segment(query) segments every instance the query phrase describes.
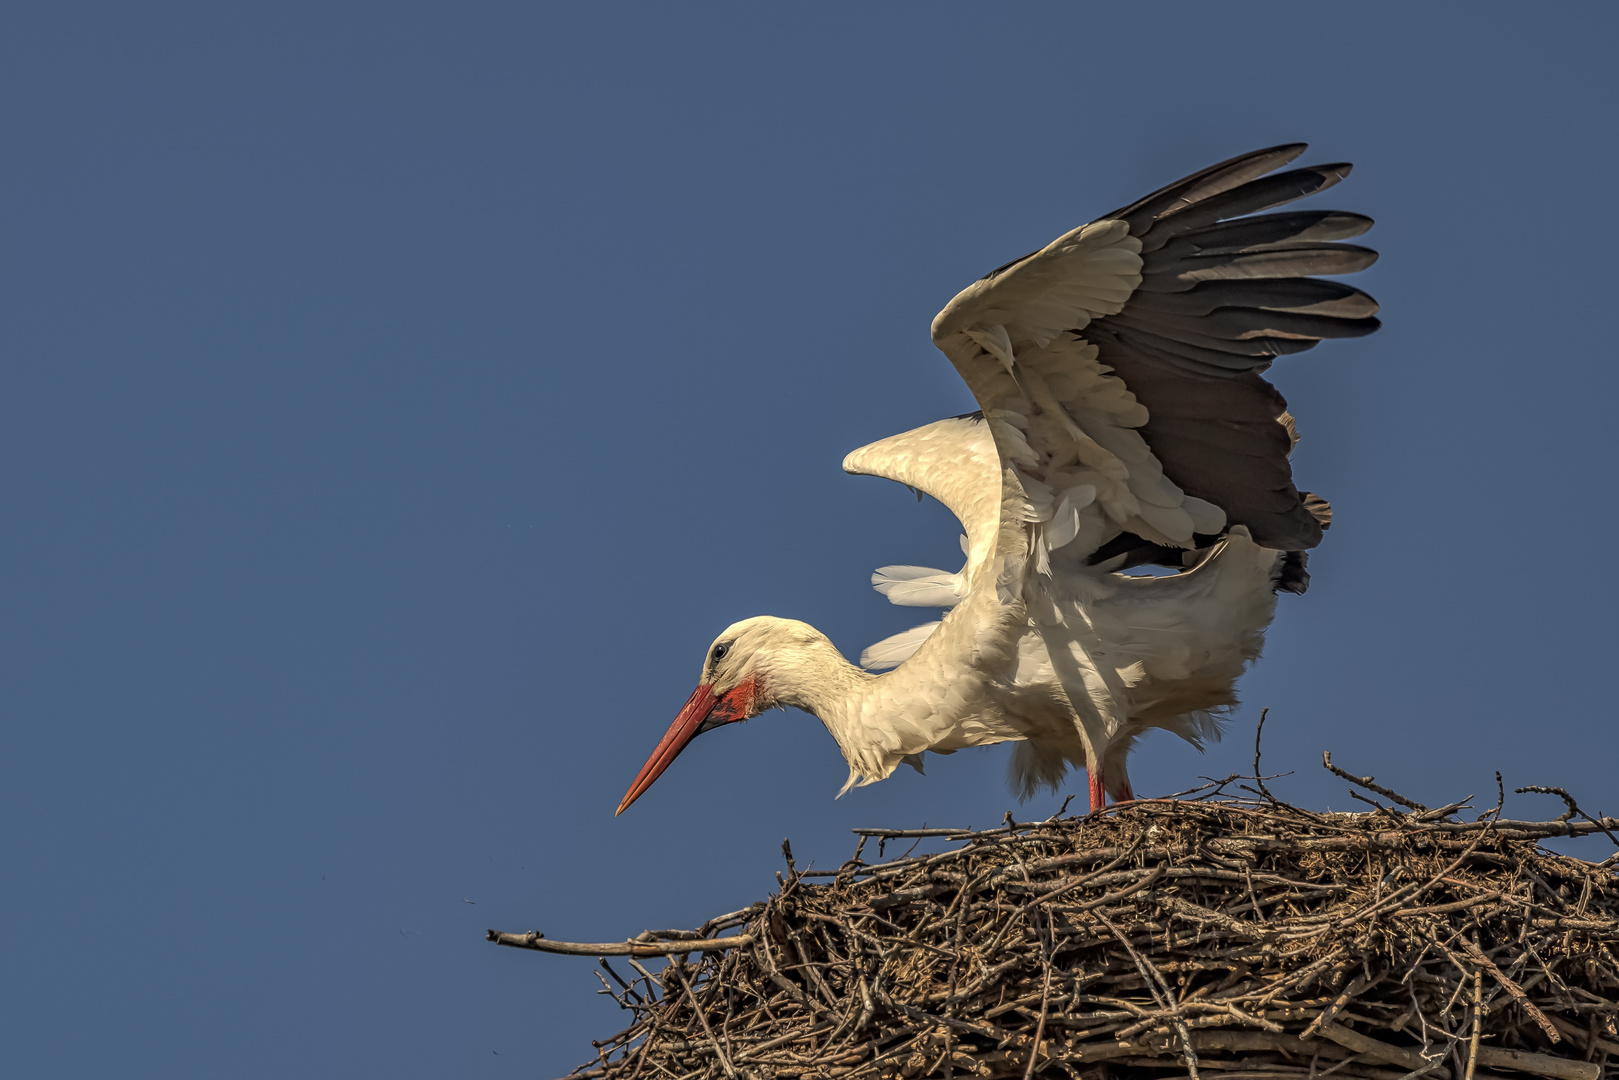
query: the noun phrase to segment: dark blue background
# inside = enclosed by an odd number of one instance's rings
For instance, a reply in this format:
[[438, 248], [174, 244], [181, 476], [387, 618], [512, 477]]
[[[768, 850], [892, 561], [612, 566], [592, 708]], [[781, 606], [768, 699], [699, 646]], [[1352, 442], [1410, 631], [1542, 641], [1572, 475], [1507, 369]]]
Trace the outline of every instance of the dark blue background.
[[[11, 1076], [557, 1076], [620, 1024], [582, 961], [512, 952], [482, 942], [486, 926], [596, 941], [700, 920], [764, 895], [788, 834], [803, 865], [845, 858], [851, 825], [994, 824], [1008, 807], [1002, 748], [962, 754], [832, 802], [846, 769], [818, 723], [778, 712], [701, 742], [623, 819], [611, 808], [690, 689], [711, 636], [734, 619], [765, 612], [814, 621], [849, 653], [928, 616], [887, 606], [864, 581], [883, 562], [957, 566], [956, 529], [940, 506], [837, 468], [851, 447], [973, 406], [925, 330], [946, 299], [990, 267], [1191, 170], [1244, 150], [1298, 138], [1359, 168], [1324, 204], [1374, 214], [1383, 261], [1359, 280], [1384, 302], [1385, 331], [1283, 361], [1274, 372], [1304, 430], [1296, 471], [1338, 509], [1308, 597], [1286, 598], [1229, 740], [1204, 758], [1167, 736], [1146, 740], [1133, 767], [1139, 793], [1164, 793], [1247, 766], [1257, 707], [1270, 706], [1267, 764], [1299, 771], [1276, 788], [1309, 805], [1353, 806], [1319, 752], [1432, 802], [1520, 783], [1560, 783], [1613, 811], [1613, 408], [1615, 12], [1611, 5], [970, 5], [92, 4], [11, 2], [0, 13], [0, 492], [0, 852], [0, 1065]], [[1526, 796], [1512, 811], [1553, 816], [1556, 801]]]

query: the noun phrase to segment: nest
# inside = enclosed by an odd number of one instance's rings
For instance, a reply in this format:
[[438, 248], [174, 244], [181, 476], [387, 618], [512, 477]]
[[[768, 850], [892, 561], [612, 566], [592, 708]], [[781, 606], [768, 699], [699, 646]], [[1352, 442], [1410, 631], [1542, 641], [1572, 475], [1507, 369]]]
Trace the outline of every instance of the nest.
[[[1619, 830], [1615, 819], [1589, 819], [1561, 789], [1527, 788], [1563, 796], [1569, 811], [1553, 822], [1506, 821], [1496, 809], [1464, 821], [1465, 802], [1431, 809], [1331, 765], [1327, 766], [1372, 794], [1376, 809], [1356, 814], [1310, 812], [1271, 797], [1259, 778], [1230, 777], [1177, 801], [1147, 801], [986, 831], [862, 830], [854, 856], [836, 871], [798, 871], [786, 844], [787, 868], [777, 895], [691, 931], [662, 931], [608, 946], [554, 942], [537, 933], [489, 933], [490, 941], [544, 951], [600, 956], [602, 986], [635, 1018], [569, 1080], [741, 1080], [745, 1078], [1002, 1078], [1306, 1080], [1490, 1080], [1523, 1073], [1560, 1080], [1600, 1080], [1611, 1054], [1619, 1063], [1619, 854], [1599, 864], [1545, 851], [1542, 839]], [[948, 850], [867, 862], [870, 845], [948, 841]], [[656, 971], [640, 960], [667, 957]]]

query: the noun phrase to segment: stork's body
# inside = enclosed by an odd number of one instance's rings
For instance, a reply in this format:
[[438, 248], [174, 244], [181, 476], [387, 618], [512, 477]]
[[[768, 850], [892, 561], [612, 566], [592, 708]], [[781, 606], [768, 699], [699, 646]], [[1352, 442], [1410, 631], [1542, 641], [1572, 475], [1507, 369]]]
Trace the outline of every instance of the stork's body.
[[[1287, 458], [1296, 436], [1282, 398], [1259, 375], [1275, 355], [1376, 329], [1375, 304], [1357, 289], [1300, 275], [1356, 270], [1375, 257], [1365, 249], [1329, 242], [1364, 231], [1370, 219], [1327, 211], [1244, 216], [1332, 185], [1349, 167], [1327, 166], [1264, 177], [1303, 150], [1297, 145], [1246, 155], [1194, 175], [993, 273], [956, 297], [935, 320], [932, 335], [973, 391], [983, 410], [882, 440], [847, 456], [845, 470], [891, 478], [940, 499], [962, 521], [965, 565], [955, 573], [916, 567], [884, 567], [872, 580], [896, 604], [949, 608], [946, 617], [874, 645], [854, 667], [813, 627], [765, 616], [730, 626], [711, 647], [698, 688], [619, 807], [637, 799], [696, 734], [779, 705], [800, 707], [822, 720], [850, 765], [848, 786], [875, 782], [923, 754], [1016, 740], [1011, 780], [1022, 795], [1059, 783], [1071, 765], [1088, 769], [1093, 810], [1104, 797], [1132, 798], [1124, 759], [1142, 731], [1161, 726], [1193, 742], [1216, 735], [1214, 712], [1235, 703], [1234, 683], [1260, 650], [1279, 589], [1304, 591], [1303, 552], [1318, 543], [1331, 511], [1293, 486]], [[1121, 572], [1148, 562], [1173, 570], [1155, 577]]]

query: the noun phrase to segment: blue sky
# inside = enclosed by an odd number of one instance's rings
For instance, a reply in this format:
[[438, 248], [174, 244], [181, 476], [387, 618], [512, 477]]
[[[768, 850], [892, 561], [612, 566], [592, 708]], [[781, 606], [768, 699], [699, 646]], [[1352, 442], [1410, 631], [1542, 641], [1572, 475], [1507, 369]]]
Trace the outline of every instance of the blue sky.
[[[1615, 12], [1607, 5], [990, 5], [12, 4], [1, 11], [0, 388], [0, 853], [0, 1065], [13, 1076], [560, 1076], [620, 1023], [583, 961], [518, 953], [482, 943], [486, 926], [592, 941], [700, 921], [766, 894], [788, 835], [801, 864], [840, 862], [856, 825], [993, 824], [1008, 808], [1004, 747], [960, 754], [833, 801], [846, 772], [829, 737], [806, 715], [775, 713], [699, 741], [624, 818], [611, 810], [693, 684], [706, 643], [731, 620], [765, 612], [814, 622], [849, 654], [918, 620], [865, 586], [870, 568], [895, 561], [955, 566], [956, 528], [939, 505], [837, 467], [852, 447], [973, 406], [925, 331], [938, 307], [979, 274], [1188, 171], [1260, 145], [1308, 139], [1308, 160], [1357, 163], [1323, 203], [1374, 215], [1382, 262], [1356, 280], [1383, 301], [1384, 331], [1282, 361], [1274, 371], [1304, 432], [1295, 471], [1338, 510], [1305, 598], [1286, 597], [1227, 741], [1202, 757], [1167, 736], [1146, 740], [1132, 765], [1138, 793], [1163, 793], [1246, 767], [1260, 706], [1278, 790], [1310, 806], [1351, 806], [1319, 754], [1432, 802], [1527, 782], [1569, 786], [1592, 808], [1615, 809], [1613, 400]], [[1526, 795], [1514, 813], [1557, 812]]]

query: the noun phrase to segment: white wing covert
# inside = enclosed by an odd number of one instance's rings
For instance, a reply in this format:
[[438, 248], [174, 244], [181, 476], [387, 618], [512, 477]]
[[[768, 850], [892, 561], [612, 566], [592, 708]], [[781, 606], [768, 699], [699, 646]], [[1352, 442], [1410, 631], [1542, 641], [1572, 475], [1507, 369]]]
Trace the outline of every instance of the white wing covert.
[[1040, 251], [965, 289], [934, 319], [933, 336], [982, 404], [994, 439], [1022, 499], [1021, 515], [1028, 529], [1028, 552], [1038, 572], [1049, 574], [1051, 553], [1080, 542], [1073, 554], [1082, 558], [1125, 529], [1158, 544], [1192, 548], [1194, 533], [1219, 534], [1226, 523], [1218, 507], [1192, 497], [1170, 481], [1138, 430], [1150, 417], [1125, 384], [1099, 362], [1097, 348], [1079, 333], [1096, 318], [1119, 313], [1141, 282], [1141, 244], [1123, 221], [1101, 221], [1074, 230]]
[[872, 575], [872, 583], [875, 589], [896, 606], [952, 608], [965, 597], [966, 577], [964, 572], [953, 573], [932, 568], [908, 565], [893, 565], [878, 568]]

